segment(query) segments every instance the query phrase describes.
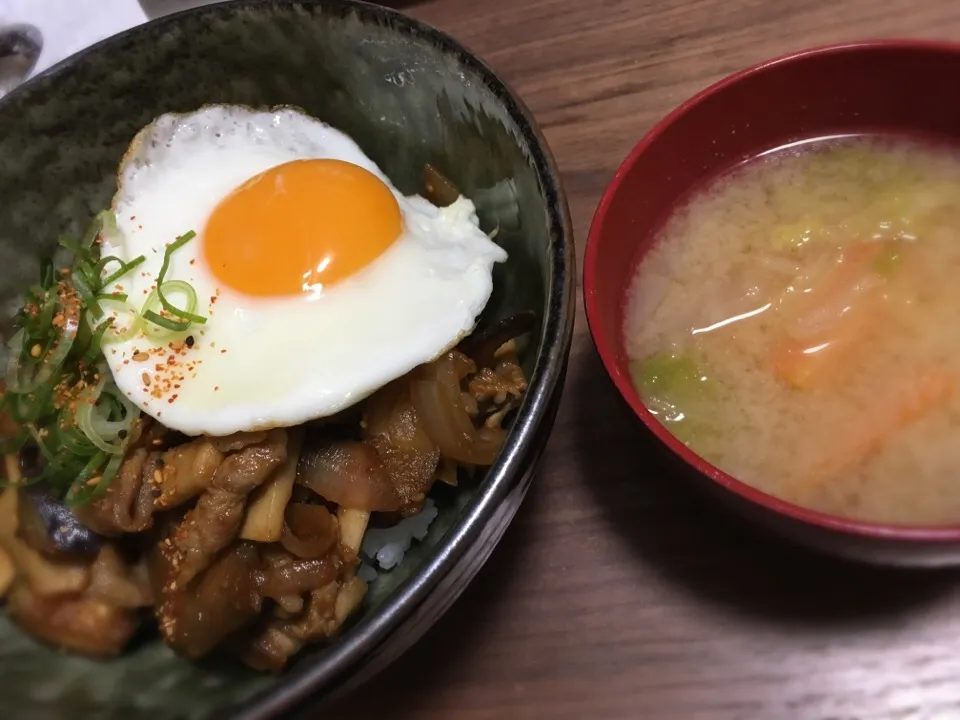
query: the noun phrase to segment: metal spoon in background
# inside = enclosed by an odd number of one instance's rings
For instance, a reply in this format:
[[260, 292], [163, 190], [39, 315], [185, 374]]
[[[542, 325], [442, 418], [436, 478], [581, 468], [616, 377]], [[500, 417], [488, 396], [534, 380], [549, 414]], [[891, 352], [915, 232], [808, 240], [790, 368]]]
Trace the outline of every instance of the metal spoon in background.
[[43, 45], [42, 35], [39, 29], [31, 24], [22, 23], [0, 26], [0, 97], [4, 96], [22, 82], [34, 67], [40, 55]]

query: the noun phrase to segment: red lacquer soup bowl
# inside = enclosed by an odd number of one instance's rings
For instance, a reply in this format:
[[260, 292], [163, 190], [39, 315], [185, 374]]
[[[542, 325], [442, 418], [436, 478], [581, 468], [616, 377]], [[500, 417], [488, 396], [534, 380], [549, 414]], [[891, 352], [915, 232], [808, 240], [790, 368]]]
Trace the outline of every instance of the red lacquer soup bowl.
[[685, 474], [750, 518], [792, 540], [835, 555], [882, 564], [917, 566], [960, 565], [960, 525], [945, 527], [880, 525], [821, 513], [775, 498], [742, 482], [707, 462], [671, 435], [650, 412], [631, 383], [622, 327], [629, 286], [636, 270], [671, 211], [705, 181], [758, 154], [796, 141], [832, 135], [872, 132], [918, 135], [960, 144], [960, 94], [952, 91], [952, 79], [960, 77], [960, 45], [901, 40], [863, 42], [808, 50], [759, 64], [722, 80], [680, 106], [649, 131], [621, 165], [599, 204], [590, 230], [585, 256], [583, 281], [587, 319], [597, 349], [615, 386], [642, 424]]

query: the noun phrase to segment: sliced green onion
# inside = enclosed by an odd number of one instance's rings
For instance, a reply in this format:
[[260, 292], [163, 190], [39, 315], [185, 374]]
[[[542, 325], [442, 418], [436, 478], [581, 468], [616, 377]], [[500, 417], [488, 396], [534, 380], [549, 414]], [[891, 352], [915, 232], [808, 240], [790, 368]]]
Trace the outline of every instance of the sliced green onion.
[[53, 319], [58, 303], [58, 299], [55, 293], [51, 292], [47, 292], [43, 302], [42, 309], [38, 316], [38, 328], [43, 331], [51, 327]]
[[107, 211], [100, 211], [87, 226], [84, 236], [80, 239], [79, 246], [85, 250], [91, 248], [100, 232], [104, 227], [104, 221], [107, 216], [113, 216]]
[[[98, 452], [90, 459], [76, 477], [67, 494], [67, 502], [72, 506], [83, 504], [91, 501], [95, 496], [100, 484], [105, 484], [102, 475], [97, 485], [87, 486], [87, 481], [96, 476], [97, 472], [109, 458], [106, 452]], [[100, 493], [107, 491], [105, 486]]]
[[[78, 324], [75, 319], [67, 317], [60, 339], [54, 339], [55, 344], [51, 352], [36, 362], [23, 359], [25, 334], [22, 328], [11, 339], [8, 345], [10, 353], [6, 374], [7, 390], [19, 394], [32, 392], [40, 385], [49, 381], [60, 368], [72, 347], [77, 334]], [[32, 367], [33, 373], [29, 372]]]
[[142, 319], [136, 311], [131, 310], [133, 317], [128, 327], [121, 332], [109, 332], [104, 335], [101, 340], [101, 347], [126, 341], [133, 338], [141, 329]]
[[72, 274], [72, 282], [85, 308], [91, 312], [95, 317], [99, 317], [103, 315], [103, 311], [98, 302], [87, 280], [82, 277], [82, 272], [76, 269]]
[[49, 258], [44, 258], [41, 262], [41, 282], [40, 284], [43, 290], [47, 290], [52, 286], [55, 279], [55, 273], [52, 260]]
[[51, 382], [39, 386], [31, 392], [22, 394], [14, 394], [8, 409], [10, 416], [20, 424], [36, 423], [52, 403], [53, 383]]
[[96, 500], [104, 495], [118, 472], [123, 461], [123, 455], [119, 454], [112, 456], [100, 473], [100, 479], [98, 483], [92, 486], [86, 484], [86, 480], [82, 483], [75, 483], [67, 497], [67, 503], [72, 507], [78, 507]]
[[118, 293], [99, 293], [95, 296], [97, 300], [104, 301], [126, 302], [129, 296], [125, 293], [116, 292]]
[[[121, 263], [121, 268], [110, 275], [101, 283], [101, 287], [106, 287], [119, 279], [147, 260], [145, 255], [141, 255], [128, 263], [124, 263], [114, 256], [109, 257], [105, 260], [115, 260]], [[104, 263], [103, 259], [100, 263]]]
[[[119, 439], [121, 432], [126, 432], [127, 437], [138, 412], [129, 400], [120, 393], [110, 376], [106, 366], [99, 367], [100, 379], [96, 385], [85, 390], [77, 400], [76, 424], [90, 442], [103, 452], [114, 454], [123, 452], [126, 445], [126, 439]], [[119, 418], [110, 418], [117, 413]]]
[[191, 323], [187, 320], [178, 321], [166, 318], [151, 310], [144, 312], [142, 316], [144, 320], [152, 323], [164, 329], [174, 332], [181, 332], [187, 330]]
[[41, 378], [40, 382], [46, 382], [61, 367], [72, 347], [77, 336], [79, 325], [78, 319], [68, 315], [65, 319], [63, 330], [52, 351], [43, 361], [44, 367], [40, 374]]
[[[157, 295], [162, 306], [167, 312], [191, 323], [204, 324], [208, 319], [193, 312], [195, 308], [195, 293], [191, 286], [190, 290], [194, 298], [193, 308], [183, 309], [178, 308], [169, 302], [165, 296], [165, 290], [173, 291], [171, 284], [164, 281], [172, 253], [184, 245], [196, 236], [195, 231], [189, 231], [178, 238], [166, 248], [161, 269], [157, 277]], [[179, 283], [189, 286], [182, 281], [173, 281]]]
[[25, 336], [25, 331], [21, 328], [12, 337], [8, 343], [9, 358], [5, 375], [8, 392], [19, 393], [28, 392], [31, 388], [26, 386], [24, 380], [20, 377], [21, 361]]
[[[125, 446], [125, 441], [130, 435], [133, 423], [136, 419], [139, 411], [131, 401], [117, 391], [115, 392], [106, 391], [101, 394], [101, 401], [102, 413], [93, 413], [91, 420], [92, 429], [103, 439], [109, 441], [120, 439], [121, 452]], [[109, 419], [115, 415], [119, 419]]]
[[78, 242], [66, 236], [60, 236], [58, 239], [58, 244], [62, 247], [69, 250], [75, 254], [75, 256], [79, 256], [83, 254], [83, 252]]
[[[158, 284], [158, 288], [149, 295], [141, 311], [141, 315], [144, 321], [152, 323], [160, 328], [173, 332], [181, 332], [187, 330], [191, 324], [190, 319], [177, 319], [165, 317], [154, 311], [151, 307], [158, 302], [163, 305], [161, 290], [166, 294], [183, 293], [184, 297], [185, 311], [187, 315], [191, 315], [197, 306], [197, 297], [195, 289], [186, 281], [174, 280]], [[155, 337], [160, 337], [168, 334], [154, 330], [149, 333]]]
[[59, 447], [74, 455], [83, 457], [87, 457], [96, 452], [96, 448], [87, 438], [85, 434], [76, 427], [72, 425], [66, 428], [61, 428], [59, 424], [55, 424], [55, 439]]
[[87, 348], [81, 359], [82, 362], [91, 363], [101, 354], [101, 347], [104, 335], [114, 324], [115, 318], [111, 317], [97, 326], [94, 330]]
[[[89, 367], [101, 357], [104, 344], [128, 338], [139, 332], [143, 318], [131, 307], [131, 328], [117, 333], [118, 314], [98, 322], [104, 311], [99, 302], [127, 303], [128, 295], [105, 288], [145, 261], [145, 255], [126, 263], [114, 256], [101, 257], [96, 244], [99, 233], [115, 230], [115, 217], [106, 211], [94, 218], [79, 241], [61, 237], [58, 243], [75, 254], [68, 277], [60, 279], [50, 259], [41, 263], [39, 285], [32, 286], [24, 296], [31, 313], [21, 310], [17, 318], [19, 328], [9, 342], [10, 356], [6, 366], [7, 390], [0, 402], [0, 407], [22, 427], [19, 435], [0, 443], [0, 451], [17, 452], [27, 443], [35, 444], [44, 459], [43, 471], [35, 481], [42, 480], [74, 506], [103, 495], [120, 468], [139, 410], [117, 389], [105, 365], [98, 366], [99, 381], [82, 389], [78, 398], [68, 407], [57, 407], [57, 388], [91, 380]], [[79, 313], [70, 307], [62, 286], [69, 282], [82, 305]], [[174, 284], [164, 290], [184, 293], [192, 311], [196, 301], [194, 292]], [[55, 326], [57, 317], [65, 317], [65, 324]], [[96, 484], [86, 484], [95, 477]]]
[[51, 463], [55, 457], [53, 453], [47, 446], [43, 439], [40, 435], [38, 430], [32, 425], [28, 425], [28, 430], [44, 459]]
[[115, 454], [123, 451], [123, 443], [112, 443], [103, 438], [95, 429], [92, 424], [92, 415], [94, 408], [92, 402], [85, 400], [82, 405], [78, 407], [76, 417], [78, 425], [83, 433], [91, 442], [96, 447], [100, 450], [109, 454]]
[[97, 235], [101, 231], [105, 233], [117, 233], [116, 216], [111, 210], [103, 210], [95, 217], [95, 221], [100, 223]]

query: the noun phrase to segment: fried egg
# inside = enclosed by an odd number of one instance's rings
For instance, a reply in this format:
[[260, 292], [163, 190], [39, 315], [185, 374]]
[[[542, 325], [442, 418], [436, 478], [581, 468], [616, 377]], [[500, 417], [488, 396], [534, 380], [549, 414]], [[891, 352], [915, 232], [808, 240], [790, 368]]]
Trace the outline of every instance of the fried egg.
[[[194, 113], [163, 115], [137, 135], [121, 163], [113, 206], [117, 229], [102, 235], [101, 255], [129, 262], [142, 255], [147, 259], [107, 289], [127, 296], [126, 303], [107, 302], [116, 332], [103, 351], [119, 389], [146, 413], [168, 427], [190, 435], [224, 435], [243, 430], [290, 426], [339, 412], [452, 347], [471, 332], [492, 291], [492, 270], [507, 254], [480, 229], [473, 202], [463, 197], [441, 209], [419, 196], [403, 196], [349, 136], [295, 109], [259, 111], [237, 106], [208, 106]], [[191, 230], [197, 235], [170, 254], [164, 281], [187, 282], [197, 295], [194, 313], [207, 319], [178, 334], [138, 320], [132, 309], [161, 311], [153, 295], [168, 246]], [[170, 291], [166, 300], [182, 310], [189, 299], [183, 291]]]

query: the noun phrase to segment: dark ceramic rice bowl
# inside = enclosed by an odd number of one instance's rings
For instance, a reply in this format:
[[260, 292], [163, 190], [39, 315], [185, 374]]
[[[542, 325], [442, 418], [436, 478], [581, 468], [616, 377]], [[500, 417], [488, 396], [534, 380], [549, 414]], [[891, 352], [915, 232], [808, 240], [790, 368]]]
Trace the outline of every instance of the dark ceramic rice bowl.
[[[182, 12], [125, 32], [63, 61], [0, 101], [0, 297], [7, 312], [15, 309], [19, 293], [36, 275], [40, 256], [51, 250], [61, 232], [75, 232], [109, 200], [115, 186], [114, 170], [126, 146], [138, 129], [163, 112], [186, 111], [208, 103], [239, 103], [257, 106], [293, 104], [349, 133], [406, 194], [422, 192], [422, 167], [427, 161], [440, 167], [477, 205], [483, 228], [501, 228], [497, 237], [511, 258], [494, 272], [495, 291], [479, 327], [522, 310], [536, 311], [538, 326], [522, 360], [532, 383], [499, 459], [482, 480], [436, 499], [441, 510], [426, 539], [412, 548], [399, 568], [378, 578], [358, 619], [331, 644], [306, 651], [280, 676], [257, 675], [226, 658], [191, 664], [147, 637], [118, 660], [98, 662], [59, 653], [32, 640], [5, 619], [0, 617], [0, 682], [5, 717], [124, 719], [143, 712], [158, 720], [217, 716], [264, 718], [321, 702], [370, 678], [415, 642], [456, 599], [492, 551], [526, 492], [553, 421], [560, 396], [573, 325], [574, 255], [570, 218], [551, 156], [528, 111], [488, 68], [449, 37], [393, 11], [349, 0], [299, 2], [243, 0]], [[510, 188], [518, 203], [503, 203], [503, 192], [485, 192], [496, 186]]]

